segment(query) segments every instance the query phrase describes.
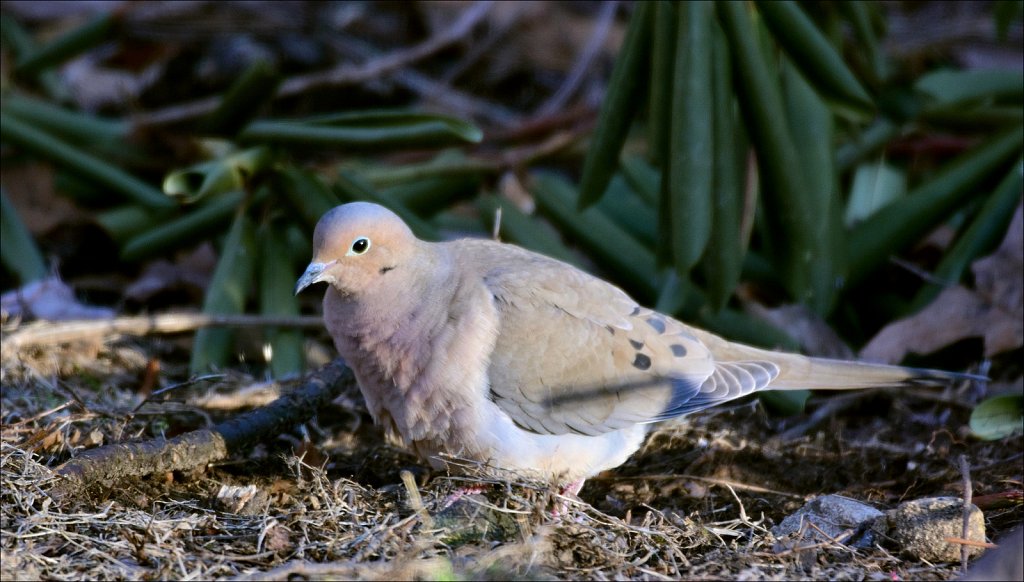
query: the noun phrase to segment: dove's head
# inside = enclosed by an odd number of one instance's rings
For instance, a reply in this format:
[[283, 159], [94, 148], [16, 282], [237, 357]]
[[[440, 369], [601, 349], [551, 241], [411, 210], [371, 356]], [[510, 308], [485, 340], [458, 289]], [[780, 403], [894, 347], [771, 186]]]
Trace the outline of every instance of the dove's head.
[[326, 282], [345, 296], [360, 296], [366, 291], [378, 288], [384, 278], [400, 279], [403, 271], [408, 269], [419, 242], [407, 225], [394, 213], [380, 205], [364, 202], [353, 202], [333, 208], [320, 219], [314, 231], [312, 261], [297, 282], [296, 294], [313, 283]]

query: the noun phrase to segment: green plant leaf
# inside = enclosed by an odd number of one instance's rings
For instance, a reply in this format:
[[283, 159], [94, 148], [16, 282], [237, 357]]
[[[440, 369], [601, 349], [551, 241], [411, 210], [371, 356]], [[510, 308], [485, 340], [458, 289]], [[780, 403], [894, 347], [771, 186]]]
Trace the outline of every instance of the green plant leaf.
[[239, 139], [246, 142], [274, 143], [296, 145], [344, 147], [365, 150], [428, 147], [434, 148], [466, 142], [477, 143], [482, 139], [482, 131], [471, 123], [448, 116], [400, 111], [365, 111], [330, 115], [297, 120], [265, 120], [252, 122], [239, 135]]
[[0, 112], [0, 136], [4, 140], [18, 145], [41, 157], [48, 159], [56, 163], [107, 187], [124, 198], [155, 209], [175, 207], [174, 203], [155, 188], [134, 176], [55, 137], [28, 124], [5, 112]]
[[[260, 313], [269, 316], [297, 316], [301, 313], [298, 300], [294, 292], [294, 282], [297, 275], [292, 266], [284, 224], [269, 222], [260, 227], [258, 239], [259, 243], [259, 277]], [[305, 366], [304, 342], [301, 330], [280, 328], [266, 330], [265, 341], [269, 347], [270, 365], [274, 378], [283, 378], [301, 373]]]
[[1018, 394], [1005, 394], [987, 398], [976, 406], [971, 414], [969, 425], [974, 435], [983, 440], [999, 440], [1024, 431], [1024, 395]]
[[22, 55], [16, 64], [16, 72], [21, 75], [31, 75], [58, 64], [62, 63], [83, 52], [104, 42], [108, 42], [115, 33], [115, 29], [121, 19], [114, 13], [106, 13], [98, 16], [83, 25], [60, 36], [31, 52]]
[[738, 146], [738, 135], [741, 130], [732, 87], [732, 72], [727, 41], [717, 24], [713, 31], [714, 50], [713, 85], [713, 124], [714, 128], [712, 229], [706, 250], [700, 264], [711, 309], [717, 312], [724, 307], [739, 281], [746, 245], [740, 231], [744, 201], [745, 148]]
[[5, 266], [17, 277], [20, 284], [24, 285], [33, 281], [45, 278], [49, 273], [42, 255], [38, 247], [13, 206], [8, 199], [4, 191], [0, 188], [0, 258]]
[[859, 281], [890, 256], [918, 240], [959, 207], [973, 192], [973, 187], [1009, 161], [1011, 157], [1020, 154], [1024, 137], [1024, 128], [1018, 127], [999, 135], [945, 165], [942, 171], [927, 182], [915, 188], [906, 196], [879, 210], [872, 219], [863, 222], [853, 229], [849, 236], [850, 262], [849, 279], [851, 284]]
[[758, 36], [752, 17], [745, 4], [730, 1], [717, 4], [721, 23], [728, 39], [740, 105], [757, 154], [762, 183], [766, 240], [786, 241], [775, 249], [773, 258], [785, 287], [795, 301], [807, 302], [812, 292], [809, 267], [823, 250], [815, 242], [812, 227], [818, 219], [806, 188], [802, 166], [790, 135], [779, 82], [773, 65], [758, 43]]
[[210, 198], [187, 214], [162, 223], [131, 238], [121, 248], [121, 258], [126, 261], [137, 261], [162, 254], [177, 248], [181, 248], [192, 245], [214, 234], [230, 222], [232, 216], [246, 197], [240, 190], [221, 194]]
[[657, 0], [653, 9], [653, 31], [647, 128], [647, 135], [651, 161], [662, 168], [667, 164], [672, 113], [672, 92], [677, 39], [678, 3], [664, 0]]
[[927, 96], [937, 104], [945, 105], [958, 104], [979, 100], [1001, 99], [1019, 106], [1024, 97], [1024, 72], [1007, 70], [971, 70], [967, 71], [939, 70], [924, 75], [915, 82], [914, 86], [917, 91]]
[[834, 167], [834, 158], [831, 145], [834, 140], [833, 115], [825, 103], [792, 65], [783, 61], [783, 86], [789, 129], [803, 173], [807, 204], [814, 219], [807, 226], [812, 243], [818, 251], [806, 265], [810, 291], [805, 301], [820, 316], [830, 312], [835, 300], [838, 283], [842, 277], [845, 260], [839, 180]]
[[712, 182], [714, 174], [714, 161], [712, 91], [712, 64], [713, 60], [712, 25], [713, 4], [705, 2], [689, 2], [679, 6], [678, 35], [672, 103], [671, 132], [669, 139], [669, 162], [665, 171], [668, 180], [669, 210], [671, 214], [671, 252], [676, 270], [682, 276], [690, 271], [703, 254], [710, 236], [712, 223]]
[[272, 181], [276, 190], [282, 192], [293, 211], [308, 230], [312, 232], [320, 218], [330, 210], [342, 203], [342, 199], [315, 173], [288, 165], [273, 174]]
[[776, 40], [809, 82], [825, 96], [855, 111], [865, 113], [874, 109], [873, 101], [867, 92], [847, 66], [839, 53], [797, 3], [790, 0], [758, 2], [757, 8]]
[[539, 207], [596, 258], [601, 261], [602, 266], [617, 274], [631, 288], [640, 290], [646, 298], [652, 298], [657, 288], [657, 271], [652, 253], [639, 242], [597, 209], [591, 208], [581, 212], [575, 207], [576, 193], [571, 185], [562, 177], [546, 172], [537, 172], [531, 175], [532, 179], [529, 189], [534, 196]]
[[204, 133], [224, 135], [233, 135], [251, 121], [265, 104], [274, 96], [281, 77], [275, 66], [263, 60], [258, 60], [247, 68], [225, 93], [216, 109], [199, 123]]
[[[257, 251], [254, 227], [243, 206], [238, 208], [223, 245], [217, 265], [204, 299], [203, 312], [209, 314], [239, 314], [244, 312], [246, 301], [252, 287]], [[230, 328], [207, 328], [197, 331], [193, 343], [190, 367], [191, 373], [203, 373], [212, 368], [221, 368], [228, 364], [235, 347], [234, 342], [235, 330]]]
[[[933, 273], [933, 279], [925, 282], [911, 306], [912, 312], [922, 308], [928, 303], [947, 285], [954, 285], [959, 282], [965, 272], [973, 261], [996, 246], [1004, 235], [1019, 202], [1024, 184], [1024, 161], [1019, 161], [990, 196], [968, 227], [945, 254]], [[934, 280], [943, 281], [945, 285], [937, 285]]]
[[654, 3], [643, 2], [638, 4], [631, 18], [624, 43], [615, 64], [593, 136], [584, 162], [580, 184], [579, 208], [583, 209], [598, 201], [606, 190], [608, 184], [618, 165], [619, 154], [633, 119], [643, 101], [646, 84], [637, 80], [647, 78], [648, 57], [654, 8]]
[[164, 193], [177, 199], [180, 203], [191, 204], [212, 195], [245, 188], [253, 177], [268, 170], [274, 159], [270, 149], [264, 146], [260, 146], [232, 153], [218, 160], [203, 162], [182, 170], [170, 172], [165, 178], [163, 184]]
[[877, 163], [863, 164], [855, 170], [844, 220], [846, 227], [852, 227], [873, 215], [877, 211], [898, 199], [903, 198], [906, 193], [906, 176], [905, 172], [882, 161]]

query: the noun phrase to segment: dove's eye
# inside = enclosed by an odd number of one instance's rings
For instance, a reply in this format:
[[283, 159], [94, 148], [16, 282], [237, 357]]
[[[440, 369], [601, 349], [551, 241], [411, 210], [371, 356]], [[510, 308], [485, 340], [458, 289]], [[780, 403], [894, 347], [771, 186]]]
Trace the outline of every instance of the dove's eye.
[[346, 254], [351, 255], [359, 255], [364, 253], [370, 248], [371, 244], [370, 240], [365, 237], [357, 237], [353, 242], [351, 246], [350, 251]]

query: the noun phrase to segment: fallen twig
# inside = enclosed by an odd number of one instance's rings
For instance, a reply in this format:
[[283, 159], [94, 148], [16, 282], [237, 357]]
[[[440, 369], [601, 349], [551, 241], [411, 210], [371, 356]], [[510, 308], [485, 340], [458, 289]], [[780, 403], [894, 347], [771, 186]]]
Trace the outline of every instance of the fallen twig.
[[[275, 98], [294, 96], [315, 88], [328, 86], [333, 87], [358, 84], [387, 75], [425, 58], [466, 37], [469, 33], [486, 15], [493, 4], [492, 0], [475, 3], [465, 10], [453, 25], [413, 47], [387, 54], [360, 65], [345, 64], [331, 69], [294, 77], [283, 82], [275, 94]], [[197, 118], [210, 113], [219, 106], [222, 99], [218, 96], [198, 100], [138, 115], [133, 118], [135, 128], [169, 125]]]
[[658, 475], [620, 476], [616, 475], [591, 477], [588, 481], [653, 481], [676, 480], [691, 480], [700, 481], [751, 492], [777, 495], [796, 499], [805, 500], [806, 496], [733, 481], [729, 480], [686, 474], [660, 474]]
[[962, 546], [961, 550], [964, 551], [969, 547], [977, 547], [989, 549], [999, 548], [999, 545], [994, 543], [971, 540], [963, 538], [949, 537], [943, 538], [945, 542], [953, 544], [959, 544]]
[[4, 348], [12, 353], [29, 346], [47, 345], [106, 337], [112, 335], [136, 335], [181, 333], [207, 327], [291, 327], [314, 328], [322, 326], [322, 318], [315, 316], [273, 317], [258, 315], [214, 315], [199, 313], [168, 313], [155, 315], [119, 317], [109, 320], [40, 321], [27, 325], [4, 338]]
[[577, 90], [584, 79], [586, 74], [593, 69], [592, 63], [601, 50], [613, 24], [618, 6], [617, 0], [613, 0], [602, 3], [590, 37], [587, 43], [583, 48], [573, 67], [558, 90], [537, 109], [537, 116], [546, 116], [562, 109]]
[[309, 376], [301, 387], [266, 406], [235, 417], [211, 428], [193, 431], [168, 440], [151, 440], [140, 442], [114, 444], [89, 450], [58, 467], [57, 473], [64, 478], [54, 489], [53, 494], [58, 497], [74, 494], [86, 487], [98, 485], [107, 487], [124, 478], [178, 470], [190, 470], [225, 458], [239, 449], [269, 436], [275, 435], [312, 417], [336, 396], [354, 384], [354, 375], [341, 359], [331, 362]]
[[[970, 472], [970, 467], [966, 454], [961, 454], [959, 458], [960, 469], [963, 480], [964, 491], [963, 496], [963, 510], [962, 537], [965, 542], [968, 540], [970, 533], [970, 522], [973, 490]], [[966, 574], [969, 556], [969, 544], [961, 543], [961, 571]]]

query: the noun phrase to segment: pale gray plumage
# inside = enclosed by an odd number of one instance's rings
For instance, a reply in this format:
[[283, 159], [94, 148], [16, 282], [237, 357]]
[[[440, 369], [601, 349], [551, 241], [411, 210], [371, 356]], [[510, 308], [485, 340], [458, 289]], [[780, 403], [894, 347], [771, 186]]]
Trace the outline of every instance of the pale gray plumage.
[[638, 305], [622, 290], [562, 262], [506, 244], [483, 240], [430, 243], [418, 240], [396, 215], [373, 203], [351, 203], [333, 209], [320, 220], [314, 235], [314, 260], [298, 282], [296, 292], [317, 281], [330, 283], [324, 301], [324, 321], [341, 355], [353, 369], [373, 417], [436, 466], [440, 452], [567, 483], [621, 464], [640, 446], [652, 423], [703, 409], [764, 389], [846, 389], [951, 379], [957, 374], [868, 364], [814, 359], [737, 345]]

